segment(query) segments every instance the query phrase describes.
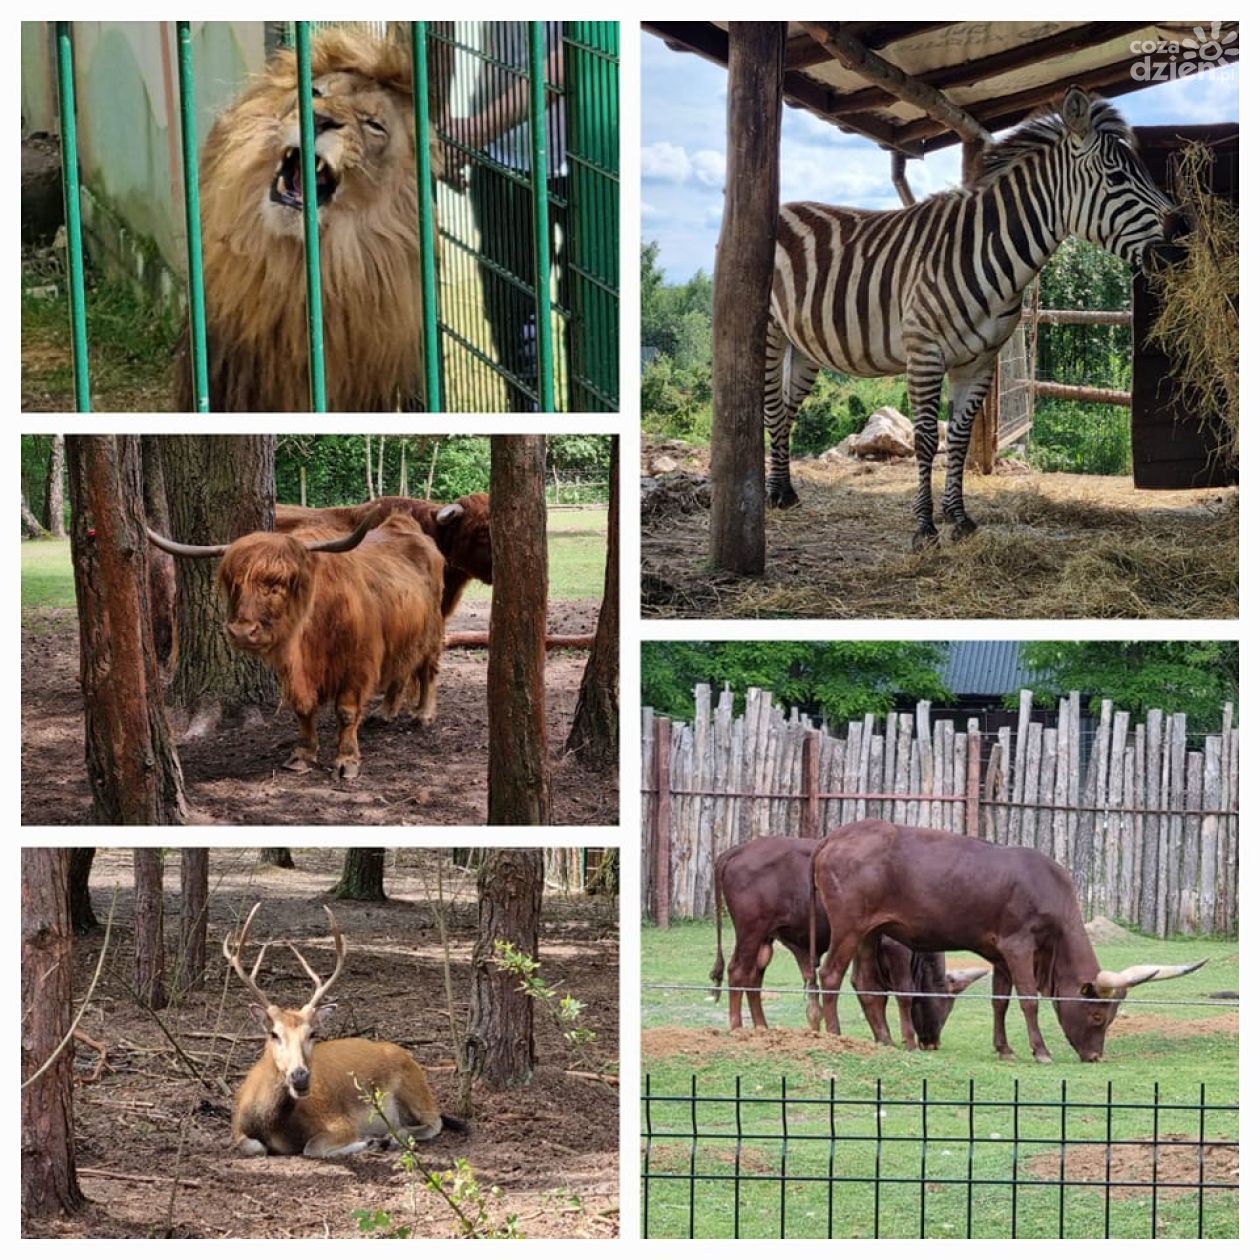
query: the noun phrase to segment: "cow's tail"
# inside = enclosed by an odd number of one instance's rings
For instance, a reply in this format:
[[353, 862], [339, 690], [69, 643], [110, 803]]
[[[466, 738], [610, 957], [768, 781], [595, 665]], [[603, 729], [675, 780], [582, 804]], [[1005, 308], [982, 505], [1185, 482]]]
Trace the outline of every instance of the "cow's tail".
[[720, 1002], [725, 964], [722, 943], [723, 898], [722, 893], [722, 862], [716, 855], [716, 839], [713, 839], [714, 853], [713, 867], [714, 877], [714, 909], [716, 936], [716, 957], [710, 973], [710, 978], [714, 986], [711, 992], [711, 999], [715, 1004]]
[[809, 968], [806, 997], [807, 1003], [807, 1016], [811, 1026], [817, 1030], [819, 1019], [820, 985], [818, 970], [819, 964], [817, 948], [816, 899], [816, 866], [818, 854], [825, 841], [818, 843], [811, 854], [809, 867], [808, 904]]

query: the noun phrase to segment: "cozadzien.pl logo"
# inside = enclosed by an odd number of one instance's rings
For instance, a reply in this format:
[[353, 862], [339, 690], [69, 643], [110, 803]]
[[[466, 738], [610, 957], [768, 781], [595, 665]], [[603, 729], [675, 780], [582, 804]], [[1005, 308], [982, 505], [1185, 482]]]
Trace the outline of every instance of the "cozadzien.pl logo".
[[1156, 83], [1176, 80], [1226, 65], [1235, 64], [1239, 53], [1237, 24], [1228, 24], [1217, 21], [1208, 26], [1194, 26], [1192, 34], [1181, 38], [1154, 38], [1132, 41], [1130, 51], [1135, 57], [1130, 72], [1135, 81]]

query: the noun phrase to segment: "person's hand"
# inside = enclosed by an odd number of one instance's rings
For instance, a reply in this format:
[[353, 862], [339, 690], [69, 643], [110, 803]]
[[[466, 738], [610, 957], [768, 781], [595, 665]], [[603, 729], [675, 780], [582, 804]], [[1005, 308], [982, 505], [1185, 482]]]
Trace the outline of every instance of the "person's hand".
[[[457, 193], [464, 193], [468, 184], [467, 174], [468, 158], [465, 149], [478, 147], [472, 142], [471, 119], [443, 116], [438, 123], [438, 136], [442, 146], [442, 159], [443, 171], [439, 178]], [[461, 144], [464, 148], [456, 147]]]

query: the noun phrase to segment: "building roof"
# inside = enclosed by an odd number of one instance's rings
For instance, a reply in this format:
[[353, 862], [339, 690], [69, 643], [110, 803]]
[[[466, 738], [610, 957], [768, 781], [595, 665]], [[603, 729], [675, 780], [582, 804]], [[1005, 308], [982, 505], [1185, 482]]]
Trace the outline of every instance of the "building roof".
[[942, 680], [945, 686], [957, 696], [982, 695], [1004, 696], [1033, 685], [1047, 676], [1047, 672], [1029, 670], [1020, 663], [1020, 641], [952, 641], [947, 643], [947, 660], [942, 669]]
[[[959, 137], [947, 115], [961, 110], [990, 133], [1014, 125], [1042, 104], [1057, 103], [1072, 84], [1112, 97], [1163, 81], [1158, 65], [1174, 58], [1179, 69], [1194, 60], [1196, 72], [1236, 62], [1239, 48], [1237, 23], [1217, 23], [1224, 43], [1212, 43], [1213, 22], [1066, 22], [1062, 21], [900, 22], [855, 21], [823, 23], [788, 22], [783, 90], [785, 104], [806, 110], [847, 132], [862, 135], [911, 158], [958, 142]], [[728, 58], [728, 22], [644, 22], [643, 27], [677, 50], [690, 51], [724, 66]], [[911, 96], [936, 99], [939, 108], [923, 107], [898, 94], [881, 62], [922, 88]], [[846, 61], [805, 27], [829, 27], [846, 46]], [[862, 62], [865, 53], [866, 72], [851, 67]], [[1141, 69], [1148, 63], [1157, 64], [1154, 72]], [[1220, 49], [1220, 59], [1207, 57]]]

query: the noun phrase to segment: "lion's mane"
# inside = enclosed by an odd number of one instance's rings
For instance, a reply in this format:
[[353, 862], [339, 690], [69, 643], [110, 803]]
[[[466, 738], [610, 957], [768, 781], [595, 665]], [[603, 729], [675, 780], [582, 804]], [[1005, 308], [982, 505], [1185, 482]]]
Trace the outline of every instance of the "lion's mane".
[[[281, 234], [265, 226], [266, 199], [283, 145], [278, 136], [296, 101], [296, 58], [282, 51], [215, 122], [204, 145], [200, 179], [211, 410], [222, 411], [304, 411], [310, 409], [304, 248], [301, 230]], [[356, 179], [352, 170], [329, 205], [321, 209], [320, 254], [324, 322], [325, 384], [330, 411], [383, 411], [414, 406], [421, 392], [421, 309], [411, 64], [405, 47], [348, 30], [334, 28], [319, 35], [312, 45], [312, 79], [341, 71], [371, 81], [364, 87], [382, 89], [395, 126], [405, 128], [405, 143], [393, 145], [387, 169]], [[176, 370], [181, 406], [193, 409], [190, 357], [186, 337]], [[344, 132], [354, 144], [353, 119]]]

